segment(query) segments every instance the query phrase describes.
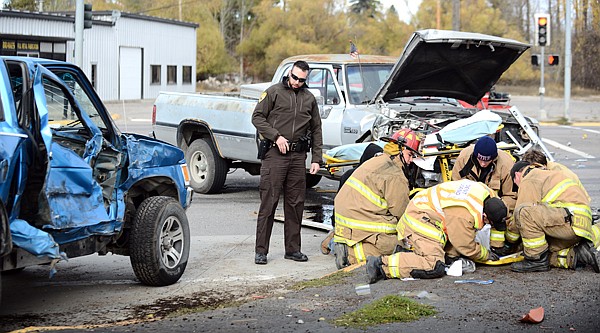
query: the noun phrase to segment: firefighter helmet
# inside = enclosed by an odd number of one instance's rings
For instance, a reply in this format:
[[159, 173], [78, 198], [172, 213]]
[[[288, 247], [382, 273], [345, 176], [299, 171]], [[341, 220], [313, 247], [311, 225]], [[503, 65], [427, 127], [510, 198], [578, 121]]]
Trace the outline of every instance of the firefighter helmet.
[[387, 140], [390, 141], [395, 142], [402, 146], [403, 146], [416, 153], [419, 154], [419, 148], [421, 141], [419, 136], [412, 130], [408, 128], [403, 128], [393, 133], [391, 137]]

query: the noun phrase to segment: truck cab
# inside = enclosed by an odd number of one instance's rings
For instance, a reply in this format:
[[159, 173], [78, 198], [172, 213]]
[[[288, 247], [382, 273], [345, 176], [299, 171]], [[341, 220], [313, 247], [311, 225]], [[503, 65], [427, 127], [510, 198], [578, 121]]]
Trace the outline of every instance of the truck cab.
[[398, 58], [389, 56], [367, 55], [361, 55], [358, 59], [352, 57], [348, 54], [315, 54], [311, 55], [303, 55], [286, 58], [280, 63], [271, 83], [280, 82], [283, 77], [287, 76], [294, 62], [298, 60], [303, 60], [309, 63], [311, 69], [307, 81], [307, 86], [313, 90], [317, 90], [323, 98], [324, 106], [321, 113], [323, 132], [324, 151], [341, 145], [354, 143], [360, 140], [360, 136], [369, 131], [370, 127], [369, 119], [365, 119], [365, 111], [378, 112], [373, 105], [369, 103], [379, 88], [387, 78]]

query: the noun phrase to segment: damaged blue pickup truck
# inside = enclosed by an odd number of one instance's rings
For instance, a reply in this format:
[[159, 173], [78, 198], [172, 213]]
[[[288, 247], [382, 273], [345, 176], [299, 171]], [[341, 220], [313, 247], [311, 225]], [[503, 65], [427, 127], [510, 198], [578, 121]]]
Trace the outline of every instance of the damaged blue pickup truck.
[[0, 57], [0, 271], [19, 270], [31, 265], [50, 264], [51, 269], [60, 260], [97, 253], [101, 255], [111, 253], [129, 256], [135, 275], [143, 284], [162, 287], [177, 282], [185, 270], [189, 254], [190, 234], [185, 210], [190, 205], [192, 194], [183, 152], [174, 146], [141, 135], [121, 133], [85, 75], [77, 66], [65, 62], [34, 58]]

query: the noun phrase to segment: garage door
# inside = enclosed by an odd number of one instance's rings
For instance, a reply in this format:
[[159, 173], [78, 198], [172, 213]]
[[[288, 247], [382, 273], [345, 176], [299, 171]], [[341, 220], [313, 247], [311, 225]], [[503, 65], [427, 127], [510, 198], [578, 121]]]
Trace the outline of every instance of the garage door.
[[142, 99], [142, 48], [120, 47], [120, 54], [119, 77], [119, 96], [120, 100], [127, 100]]

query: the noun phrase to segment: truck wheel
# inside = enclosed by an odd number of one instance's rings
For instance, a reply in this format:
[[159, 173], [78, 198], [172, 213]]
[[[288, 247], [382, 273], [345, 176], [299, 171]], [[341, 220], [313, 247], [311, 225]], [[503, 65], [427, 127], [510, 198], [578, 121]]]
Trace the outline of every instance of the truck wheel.
[[193, 141], [188, 148], [186, 152], [186, 159], [190, 174], [190, 184], [194, 191], [203, 194], [208, 194], [217, 193], [221, 191], [225, 182], [228, 170], [227, 162], [219, 156], [213, 147], [212, 143], [203, 138]]
[[315, 175], [308, 173], [306, 173], [306, 188], [311, 188], [315, 186], [319, 183], [322, 178], [322, 175]]
[[190, 235], [187, 217], [184, 210], [176, 200], [170, 197], [162, 196], [156, 196], [145, 199], [139, 207], [135, 216], [130, 236], [130, 259], [135, 275], [143, 284], [151, 286], [166, 286], [177, 282], [185, 270], [188, 260], [190, 244]]

